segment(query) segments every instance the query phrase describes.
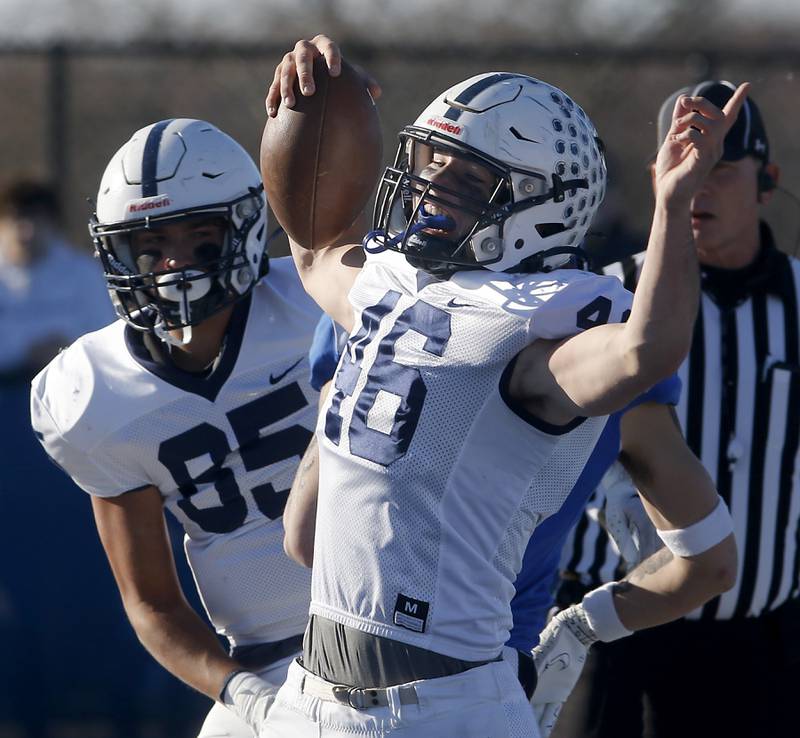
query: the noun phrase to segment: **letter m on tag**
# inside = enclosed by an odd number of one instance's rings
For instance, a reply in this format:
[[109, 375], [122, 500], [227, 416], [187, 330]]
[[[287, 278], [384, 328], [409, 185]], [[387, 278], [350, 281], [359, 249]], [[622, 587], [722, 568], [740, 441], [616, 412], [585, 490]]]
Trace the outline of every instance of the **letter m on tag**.
[[425, 631], [429, 609], [429, 603], [424, 601], [411, 598], [402, 594], [398, 594], [394, 611], [393, 621], [395, 625], [417, 632], [421, 633]]

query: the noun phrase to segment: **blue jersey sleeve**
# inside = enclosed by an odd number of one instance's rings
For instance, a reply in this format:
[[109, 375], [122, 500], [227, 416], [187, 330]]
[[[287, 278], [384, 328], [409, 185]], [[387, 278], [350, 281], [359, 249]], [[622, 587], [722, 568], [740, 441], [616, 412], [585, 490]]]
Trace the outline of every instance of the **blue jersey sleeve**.
[[580, 518], [587, 501], [605, 473], [617, 457], [620, 446], [620, 412], [610, 417], [576, 483], [559, 510], [544, 520], [535, 530], [529, 541], [515, 585], [516, 592], [511, 604], [513, 625], [508, 645], [527, 652], [538, 643], [538, 636], [544, 626], [548, 610], [553, 604], [561, 554], [570, 531]]
[[625, 410], [631, 409], [643, 403], [652, 402], [667, 405], [677, 405], [681, 396], [682, 382], [676, 373], [665, 379], [660, 382], [634, 400]]
[[339, 345], [339, 336], [344, 333], [331, 318], [323, 314], [318, 322], [309, 351], [310, 377], [310, 383], [315, 390], [319, 391], [327, 382], [333, 378], [341, 352]]

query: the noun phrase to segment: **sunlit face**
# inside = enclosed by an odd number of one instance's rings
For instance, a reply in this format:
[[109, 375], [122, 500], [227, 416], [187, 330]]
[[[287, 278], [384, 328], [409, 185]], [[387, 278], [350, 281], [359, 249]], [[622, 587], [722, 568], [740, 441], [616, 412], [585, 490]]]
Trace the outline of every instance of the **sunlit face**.
[[702, 263], [724, 266], [744, 266], [755, 256], [756, 241], [749, 237], [757, 228], [759, 213], [759, 202], [757, 186], [757, 177], [760, 164], [755, 158], [747, 156], [738, 161], [720, 161], [712, 170], [691, 202], [692, 228], [699, 259]]
[[144, 273], [180, 269], [191, 265], [200, 268], [217, 260], [223, 253], [226, 231], [224, 222], [219, 218], [198, 218], [169, 223], [135, 231], [131, 234], [131, 254], [139, 272]]
[[[430, 194], [437, 195], [436, 184], [460, 194], [467, 198], [481, 202], [487, 202], [496, 189], [498, 180], [493, 172], [476, 162], [430, 146], [417, 144], [415, 153], [414, 174], [433, 183]], [[475, 224], [475, 218], [460, 209], [445, 206], [447, 205], [425, 201], [425, 211], [429, 214], [440, 214], [448, 216], [454, 221], [455, 225], [450, 231], [427, 230], [435, 235], [442, 235], [451, 240], [463, 239]], [[456, 204], [464, 204], [465, 200], [456, 199]], [[453, 199], [451, 195], [443, 195], [447, 199]]]

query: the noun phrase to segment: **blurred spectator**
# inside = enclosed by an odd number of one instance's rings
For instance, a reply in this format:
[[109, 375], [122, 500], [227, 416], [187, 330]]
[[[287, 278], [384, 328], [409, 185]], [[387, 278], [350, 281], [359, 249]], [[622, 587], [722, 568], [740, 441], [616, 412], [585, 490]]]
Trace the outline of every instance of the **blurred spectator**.
[[82, 334], [110, 323], [114, 316], [100, 270], [89, 257], [69, 246], [60, 235], [58, 227], [58, 207], [54, 191], [44, 184], [20, 180], [0, 191], [0, 335], [4, 349], [0, 355], [0, 384], [25, 383], [62, 348]]
[[[0, 572], [0, 737], [39, 738], [65, 734], [63, 726], [74, 725], [74, 735], [97, 735], [101, 724], [104, 738], [127, 738], [141, 721], [153, 715], [170, 715], [164, 705], [179, 706], [180, 726], [190, 722], [198, 709], [198, 700], [148, 659], [127, 627], [110, 571], [103, 561], [98, 539], [85, 533], [92, 511], [67, 477], [49, 462], [29, 427], [29, 380], [56, 352], [82, 334], [101, 327], [115, 318], [99, 264], [66, 243], [59, 231], [57, 201], [51, 187], [35, 182], [19, 181], [0, 191], [0, 391], [0, 412], [5, 426], [0, 450], [0, 559], [5, 563]], [[96, 653], [112, 649], [118, 659], [108, 665]], [[164, 735], [181, 736], [175, 724]], [[90, 611], [73, 603], [92, 601]]]

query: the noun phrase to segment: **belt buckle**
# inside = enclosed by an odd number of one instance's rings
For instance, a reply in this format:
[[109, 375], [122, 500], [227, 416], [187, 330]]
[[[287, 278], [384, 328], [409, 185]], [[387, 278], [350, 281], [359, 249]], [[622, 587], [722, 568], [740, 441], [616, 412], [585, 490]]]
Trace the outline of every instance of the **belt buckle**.
[[365, 699], [365, 690], [360, 688], [352, 687], [347, 691], [348, 703], [352, 709], [361, 710], [366, 708]]
[[331, 688], [334, 699], [341, 704], [345, 704], [354, 709], [360, 710], [365, 708], [363, 691], [355, 687], [351, 687], [344, 685], [335, 685]]

